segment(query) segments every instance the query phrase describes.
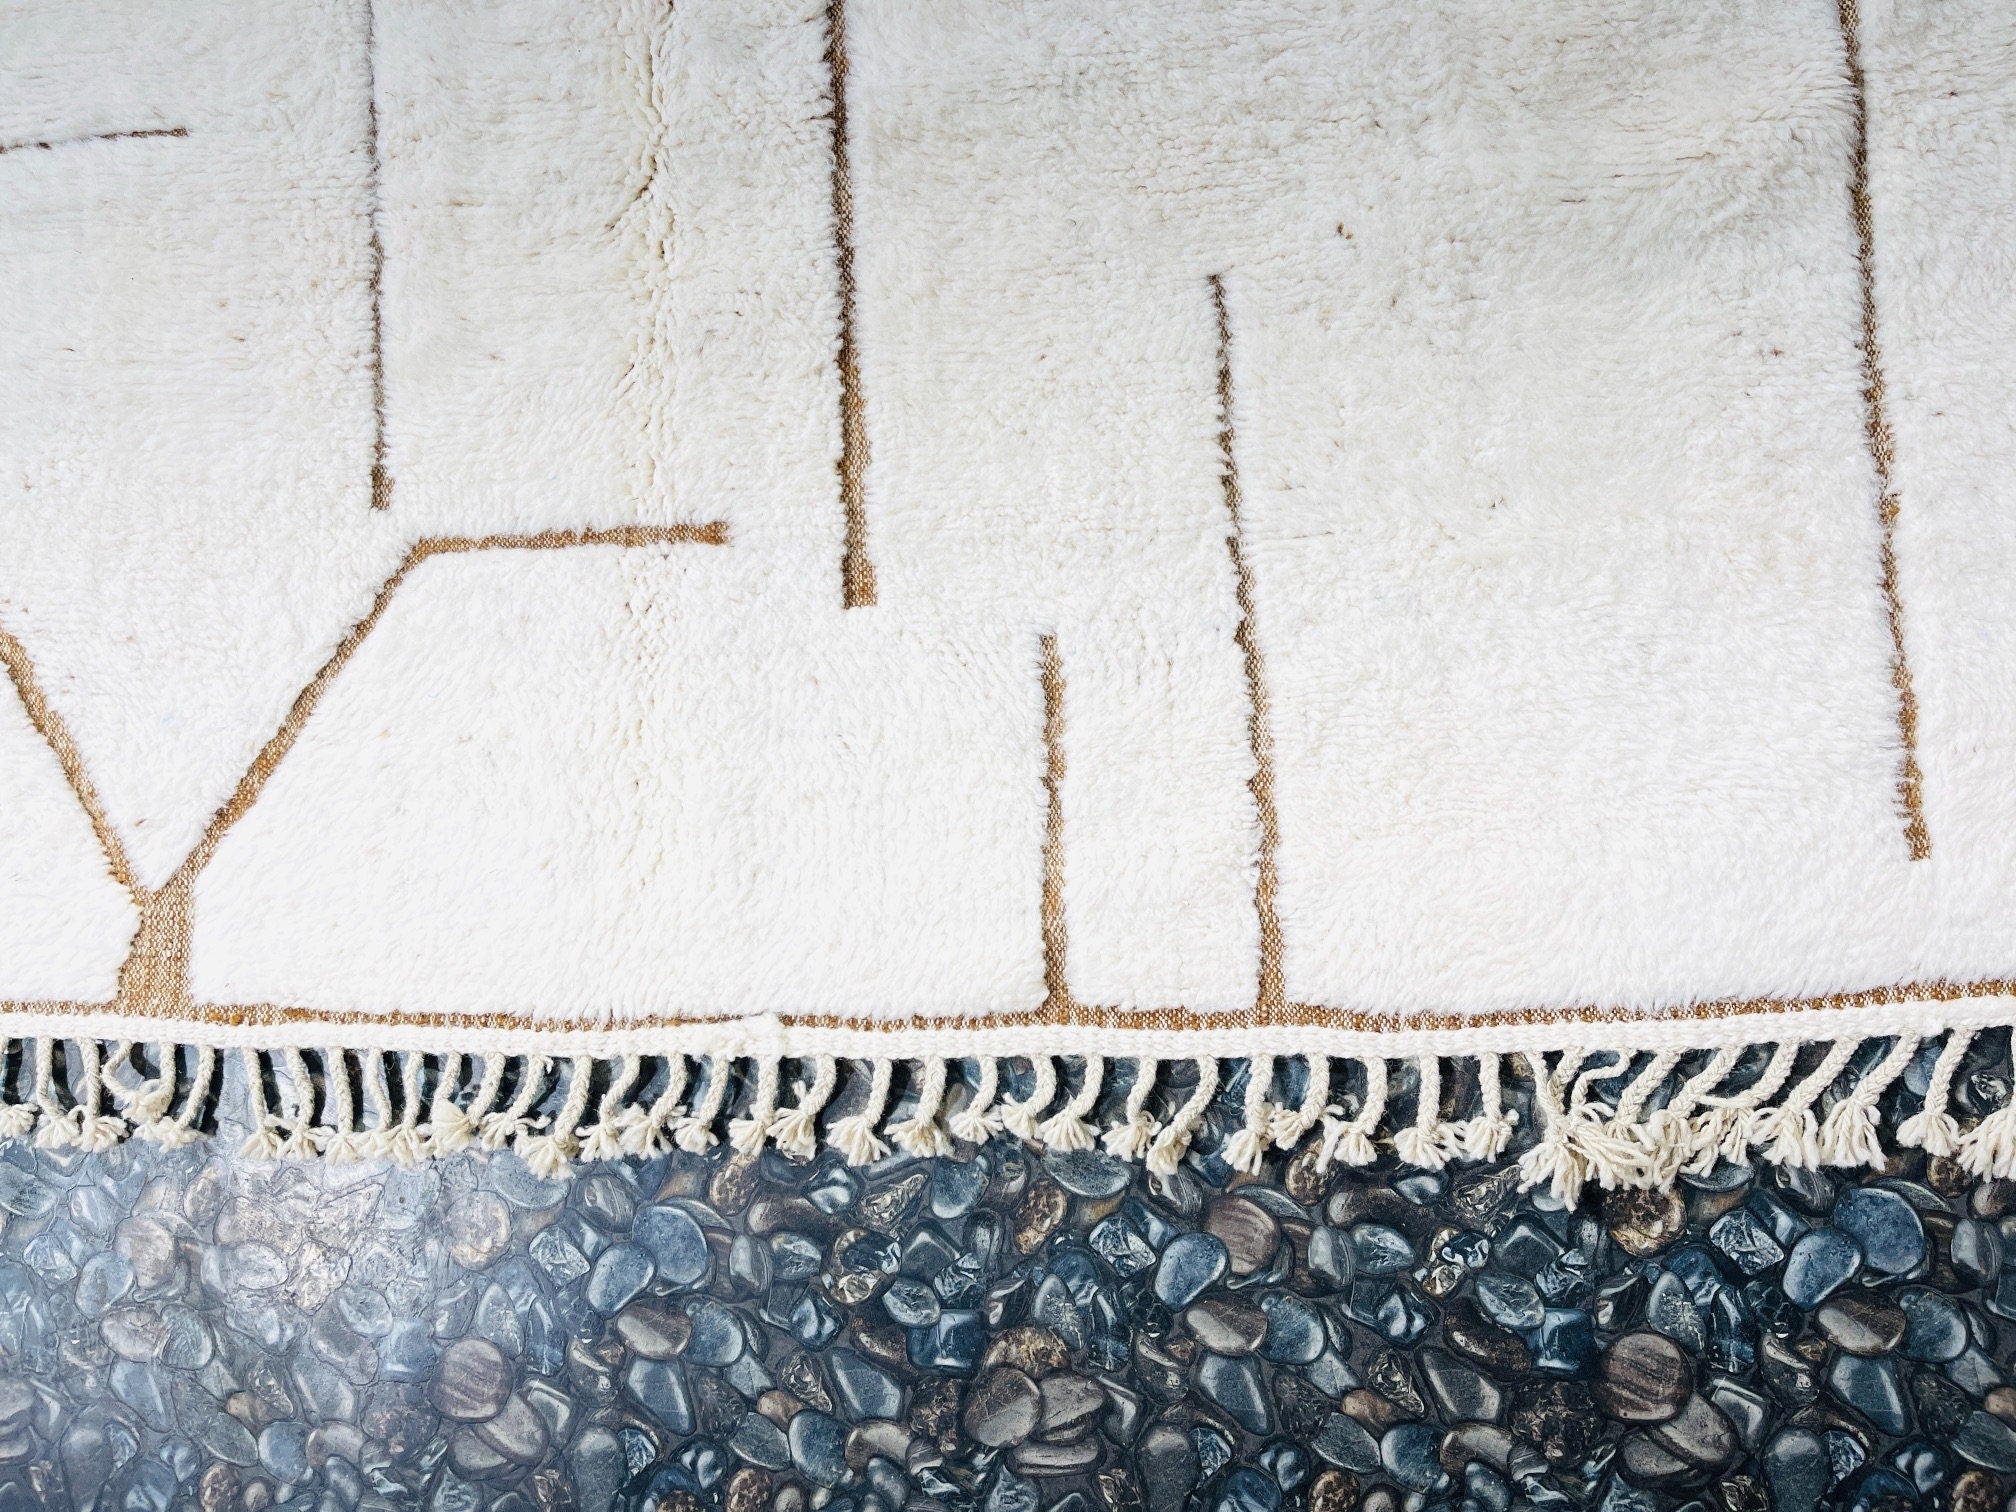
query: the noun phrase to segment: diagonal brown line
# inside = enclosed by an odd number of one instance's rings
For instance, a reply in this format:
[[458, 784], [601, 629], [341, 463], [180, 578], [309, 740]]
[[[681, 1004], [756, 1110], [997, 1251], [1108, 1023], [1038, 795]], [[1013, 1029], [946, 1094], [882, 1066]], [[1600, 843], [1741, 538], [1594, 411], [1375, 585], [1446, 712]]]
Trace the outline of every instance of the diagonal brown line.
[[1911, 859], [1923, 860], [1931, 855], [1931, 840], [1922, 805], [1922, 777], [1918, 753], [1918, 707], [1906, 650], [1904, 612], [1899, 588], [1895, 538], [1899, 501], [1894, 481], [1894, 439], [1887, 416], [1875, 286], [1873, 223], [1868, 171], [1868, 110], [1859, 43], [1859, 0], [1838, 0], [1838, 13], [1853, 101], [1853, 142], [1850, 187], [1851, 208], [1856, 232], [1861, 311], [1861, 355], [1867, 438], [1879, 483], [1880, 569], [1892, 644], [1891, 677], [1897, 696], [1899, 734], [1903, 752], [1898, 791]]
[[1219, 440], [1222, 487], [1230, 527], [1227, 542], [1235, 574], [1236, 598], [1241, 613], [1234, 639], [1243, 656], [1249, 700], [1249, 739], [1255, 770], [1249, 781], [1260, 831], [1255, 905], [1260, 933], [1260, 955], [1256, 1010], [1260, 1022], [1274, 1022], [1286, 1009], [1282, 961], [1283, 940], [1278, 911], [1278, 870], [1279, 826], [1274, 793], [1273, 741], [1264, 660], [1257, 636], [1252, 575], [1243, 552], [1242, 496], [1237, 466], [1230, 317], [1221, 274], [1209, 278], [1217, 334], [1217, 385], [1221, 422]]
[[55, 755], [71, 791], [87, 817], [113, 877], [131, 893], [138, 888], [123, 846], [65, 723], [47, 699], [36, 678], [32, 660], [19, 639], [0, 628], [0, 658], [33, 727]]
[[844, 0], [829, 0], [826, 13], [827, 43], [825, 55], [831, 98], [831, 200], [840, 327], [837, 360], [840, 393], [841, 449], [838, 470], [844, 525], [842, 572], [843, 603], [846, 608], [873, 606], [877, 601], [876, 573], [868, 551], [865, 488], [868, 448], [855, 329], [856, 288], [854, 262], [852, 189], [848, 142], [846, 21]]
[[159, 138], [186, 138], [190, 134], [188, 128], [179, 126], [171, 128], [155, 128], [108, 132], [65, 138], [5, 144], [0, 144], [0, 154], [34, 150], [50, 151], [63, 147], [88, 143]]
[[1046, 814], [1043, 853], [1043, 880], [1040, 917], [1047, 1010], [1059, 1010], [1072, 1003], [1068, 979], [1068, 938], [1064, 904], [1064, 829], [1061, 789], [1067, 769], [1063, 743], [1065, 683], [1055, 635], [1045, 635], [1040, 640], [1041, 676], [1044, 707], [1044, 724]]
[[555, 550], [587, 545], [635, 546], [664, 543], [726, 544], [727, 526], [719, 521], [695, 525], [631, 526], [478, 537], [428, 537], [415, 543], [397, 568], [380, 587], [365, 615], [355, 624], [295, 698], [280, 726], [263, 746], [175, 875], [190, 880], [207, 864], [225, 832], [253, 805], [267, 781], [293, 746], [321, 697], [379, 622], [397, 590], [412, 570], [431, 557], [494, 550]]

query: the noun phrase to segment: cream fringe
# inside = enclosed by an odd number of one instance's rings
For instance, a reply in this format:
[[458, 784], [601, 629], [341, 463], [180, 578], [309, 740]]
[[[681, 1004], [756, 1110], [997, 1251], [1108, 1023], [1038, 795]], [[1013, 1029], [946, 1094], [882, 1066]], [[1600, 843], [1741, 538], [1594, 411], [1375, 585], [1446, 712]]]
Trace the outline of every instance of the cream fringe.
[[[891, 1122], [897, 1061], [873, 1059], [860, 1107], [820, 1125], [841, 1079], [835, 1056], [810, 1056], [784, 1107], [782, 1058], [576, 1057], [285, 1050], [242, 1050], [249, 1101], [248, 1157], [413, 1162], [471, 1147], [515, 1150], [537, 1174], [556, 1175], [577, 1161], [709, 1148], [720, 1140], [738, 1070], [752, 1088], [744, 1112], [725, 1125], [728, 1144], [745, 1157], [771, 1146], [801, 1161], [828, 1145], [856, 1165], [901, 1152], [936, 1156], [1004, 1130], [1056, 1152], [1104, 1149], [1166, 1177], [1188, 1153], [1220, 1087], [1221, 1060], [1199, 1056], [1191, 1091], [1159, 1124], [1149, 1106], [1165, 1068], [1157, 1058], [1128, 1058], [1131, 1079], [1116, 1122], [1097, 1124], [1109, 1059], [1083, 1056], [1071, 1092], [1058, 1056], [1033, 1056], [1027, 1097], [1004, 1099], [1005, 1063], [982, 1056], [970, 1095], [942, 1056], [909, 1063], [910, 1112]], [[1618, 1050], [1416, 1057], [1411, 1119], [1389, 1118], [1390, 1063], [1382, 1057], [1338, 1057], [1357, 1068], [1357, 1094], [1332, 1101], [1343, 1084], [1330, 1056], [1303, 1056], [1304, 1090], [1295, 1107], [1272, 1103], [1278, 1058], [1255, 1054], [1248, 1065], [1240, 1120], [1219, 1154], [1235, 1170], [1257, 1174], [1269, 1150], [1294, 1150], [1320, 1128], [1316, 1164], [1369, 1165], [1385, 1139], [1400, 1163], [1428, 1169], [1498, 1158], [1510, 1145], [1517, 1116], [1504, 1106], [1508, 1065], [1534, 1086], [1535, 1141], [1519, 1157], [1521, 1180], [1568, 1202], [1589, 1182], [1606, 1189], [1663, 1187], [1729, 1158], [1810, 1167], [1882, 1166], [1879, 1102], [1920, 1053], [1922, 1039], [1836, 1039], [1795, 1083], [1802, 1042], [1780, 1042], [1747, 1088], [1721, 1090], [1744, 1055], [1739, 1046], [1718, 1049], [1656, 1108], [1684, 1056], [1668, 1048], [1640, 1059]], [[22, 1040], [19, 1079], [0, 1078], [0, 1139], [31, 1137], [42, 1148], [104, 1149], [130, 1133], [172, 1148], [195, 1139], [216, 1078], [218, 1050], [153, 1044], [151, 1076], [132, 1041]], [[2016, 1176], [2016, 1103], [1963, 1128], [1949, 1102], [1973, 1030], [1945, 1034], [1921, 1106], [1897, 1123], [1891, 1142], [1956, 1160], [1975, 1176]], [[1477, 1079], [1472, 1118], [1444, 1117], [1445, 1059]], [[15, 1042], [0, 1040], [0, 1069]]]

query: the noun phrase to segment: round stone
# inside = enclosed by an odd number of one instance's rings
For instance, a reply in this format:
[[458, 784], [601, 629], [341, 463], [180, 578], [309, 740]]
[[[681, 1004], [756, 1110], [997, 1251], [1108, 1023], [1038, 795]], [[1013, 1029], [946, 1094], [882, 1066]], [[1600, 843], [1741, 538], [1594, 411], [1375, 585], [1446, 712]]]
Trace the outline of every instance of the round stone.
[[1630, 1255], [1649, 1258], [1668, 1247], [1684, 1234], [1686, 1226], [1686, 1206], [1678, 1192], [1670, 1189], [1621, 1188], [1605, 1194], [1602, 1209], [1604, 1222], [1615, 1242]]
[[1272, 1259], [1279, 1235], [1277, 1220], [1257, 1203], [1248, 1198], [1232, 1194], [1212, 1203], [1205, 1215], [1203, 1227], [1205, 1232], [1221, 1242], [1227, 1254], [1230, 1270], [1236, 1275], [1248, 1275], [1260, 1270]]
[[1967, 1347], [1969, 1336], [1965, 1318], [1958, 1306], [1941, 1293], [1921, 1288], [1906, 1288], [1897, 1296], [1897, 1302], [1907, 1322], [1902, 1347], [1903, 1354], [1914, 1360], [1942, 1363], [1957, 1358]]
[[1133, 1166], [1097, 1148], [1071, 1151], [1052, 1151], [1043, 1158], [1045, 1171], [1067, 1192], [1078, 1197], [1101, 1199], [1116, 1196], [1125, 1191], [1133, 1178]]
[[585, 1288], [585, 1297], [591, 1307], [605, 1316], [615, 1315], [646, 1288], [654, 1277], [654, 1264], [651, 1252], [641, 1244], [625, 1243], [610, 1246], [598, 1256], [588, 1276]]
[[500, 1411], [511, 1390], [513, 1379], [512, 1365], [495, 1345], [484, 1339], [467, 1338], [454, 1342], [442, 1351], [430, 1397], [436, 1409], [446, 1416], [464, 1422], [484, 1421]]
[[633, 1240], [649, 1252], [657, 1276], [676, 1286], [690, 1286], [707, 1274], [709, 1253], [704, 1234], [692, 1217], [678, 1207], [659, 1205], [642, 1209], [637, 1215], [633, 1228]]
[[1879, 1356], [1892, 1352], [1904, 1338], [1907, 1330], [1907, 1317], [1901, 1308], [1876, 1295], [1850, 1295], [1833, 1298], [1821, 1305], [1814, 1316], [1815, 1326], [1829, 1341], [1852, 1354], [1864, 1356]]
[[1893, 1276], [1913, 1270], [1926, 1256], [1926, 1236], [1923, 1224], [1915, 1210], [1899, 1194], [1879, 1188], [1855, 1187], [1841, 1194], [1832, 1215], [1833, 1224], [1860, 1244], [1865, 1263], [1873, 1269]]
[[1838, 1229], [1820, 1229], [1804, 1235], [1793, 1245], [1783, 1273], [1781, 1285], [1786, 1297], [1799, 1308], [1810, 1310], [1831, 1295], [1855, 1275], [1862, 1265], [1862, 1249], [1850, 1234]]
[[1197, 1341], [1206, 1349], [1218, 1354], [1233, 1357], [1251, 1354], [1258, 1349], [1268, 1330], [1268, 1317], [1259, 1309], [1234, 1298], [1202, 1298], [1183, 1311], [1183, 1322]]
[[847, 1469], [844, 1456], [846, 1430], [837, 1419], [826, 1413], [808, 1409], [799, 1412], [792, 1418], [787, 1433], [787, 1443], [793, 1465], [808, 1479], [821, 1486], [832, 1486], [845, 1476]]
[[1403, 1234], [1388, 1225], [1373, 1223], [1361, 1223], [1353, 1227], [1349, 1232], [1358, 1274], [1376, 1276], [1397, 1274], [1413, 1267], [1417, 1263], [1413, 1247]]
[[1693, 1369], [1688, 1355], [1673, 1340], [1657, 1332], [1639, 1331], [1621, 1336], [1601, 1358], [1594, 1393], [1605, 1413], [1619, 1421], [1650, 1424], [1663, 1423], [1676, 1416], [1693, 1391]]
[[962, 1420], [967, 1433], [978, 1442], [992, 1449], [1021, 1443], [1034, 1432], [1042, 1413], [1042, 1398], [1037, 1384], [1021, 1371], [1007, 1366], [989, 1372], [978, 1379], [968, 1396]]
[[1687, 1463], [1704, 1468], [1714, 1468], [1728, 1463], [1741, 1450], [1740, 1440], [1727, 1416], [1702, 1396], [1690, 1396], [1673, 1417], [1653, 1429], [1650, 1436], [1659, 1446]]
[[1407, 1489], [1423, 1493], [1433, 1493], [1447, 1484], [1448, 1478], [1440, 1463], [1438, 1453], [1442, 1430], [1427, 1424], [1407, 1423], [1389, 1429], [1380, 1441], [1379, 1452], [1380, 1463], [1392, 1478]]
[[1154, 1291], [1160, 1302], [1173, 1309], [1184, 1308], [1224, 1275], [1229, 1265], [1228, 1247], [1217, 1237], [1207, 1233], [1185, 1233], [1171, 1240], [1159, 1260], [1154, 1277]]
[[1812, 1512], [1832, 1482], [1832, 1465], [1826, 1446], [1816, 1434], [1803, 1428], [1789, 1428], [1775, 1435], [1763, 1454], [1763, 1468], [1771, 1492], [1773, 1512]]
[[1314, 1361], [1323, 1351], [1327, 1342], [1323, 1321], [1313, 1305], [1292, 1293], [1271, 1291], [1260, 1299], [1260, 1306], [1267, 1320], [1267, 1332], [1261, 1351], [1267, 1359], [1283, 1364], [1304, 1365]]
[[613, 1322], [618, 1338], [636, 1354], [651, 1360], [670, 1359], [684, 1352], [692, 1332], [691, 1322], [685, 1315], [644, 1303], [635, 1303], [620, 1313]]
[[451, 1258], [464, 1269], [479, 1270], [486, 1268], [503, 1254], [510, 1241], [510, 1210], [501, 1198], [491, 1192], [477, 1191], [466, 1194], [449, 1207], [443, 1224]]

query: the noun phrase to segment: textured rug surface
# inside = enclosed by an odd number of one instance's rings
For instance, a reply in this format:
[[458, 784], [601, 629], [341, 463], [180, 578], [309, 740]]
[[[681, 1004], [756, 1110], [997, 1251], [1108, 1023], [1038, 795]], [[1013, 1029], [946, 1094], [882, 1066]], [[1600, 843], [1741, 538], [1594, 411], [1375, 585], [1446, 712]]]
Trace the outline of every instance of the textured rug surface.
[[[15, 0], [0, 31], [0, 983], [4, 1130], [99, 1145], [133, 1125], [172, 1142], [207, 1126], [220, 1048], [256, 1058], [257, 1148], [421, 1155], [481, 1136], [545, 1165], [666, 1142], [933, 1155], [1001, 1129], [1176, 1166], [1209, 1102], [1150, 1099], [1169, 1062], [1258, 1056], [1238, 1164], [1319, 1135], [1324, 1160], [1488, 1158], [1506, 1148], [1508, 1081], [1533, 1088], [1534, 1180], [1661, 1185], [1720, 1154], [1865, 1164], [1886, 1136], [1989, 1172], [2016, 1166], [2016, 1115], [1957, 1118], [1947, 1097], [1970, 1034], [2007, 1021], [2016, 984], [2016, 148], [2016, 17], [1994, 0], [1589, 0], [1492, 8], [1408, 0], [975, 4], [885, 0], [383, 0], [274, 4]], [[824, 1117], [840, 1059], [880, 1070], [850, 1124]], [[1920, 1060], [1935, 1067], [1902, 1120], [1879, 1119], [1880, 1097]], [[1129, 1102], [1099, 1115], [1111, 1062]]]

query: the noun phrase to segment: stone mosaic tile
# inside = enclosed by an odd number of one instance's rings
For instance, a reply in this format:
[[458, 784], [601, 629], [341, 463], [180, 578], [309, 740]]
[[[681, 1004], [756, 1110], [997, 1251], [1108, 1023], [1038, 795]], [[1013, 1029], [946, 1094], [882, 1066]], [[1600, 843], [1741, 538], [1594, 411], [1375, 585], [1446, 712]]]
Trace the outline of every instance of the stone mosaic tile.
[[229, 1094], [218, 1140], [167, 1153], [136, 1141], [99, 1155], [0, 1146], [0, 1508], [329, 1512], [612, 1512], [1183, 1512], [1599, 1512], [1929, 1509], [1998, 1512], [2016, 1481], [2016, 1289], [2002, 1258], [2016, 1235], [2016, 1183], [1971, 1183], [1952, 1163], [1913, 1155], [1854, 1177], [1724, 1165], [1668, 1195], [1611, 1194], [1574, 1209], [1518, 1190], [1512, 1161], [1433, 1172], [1315, 1170], [1312, 1149], [1246, 1179], [1212, 1153], [1240, 1116], [1235, 1075], [1189, 1161], [1168, 1181], [1096, 1152], [1043, 1155], [1004, 1138], [945, 1160], [890, 1159], [865, 1169], [714, 1152], [582, 1167], [546, 1181], [509, 1155], [466, 1154], [418, 1168], [239, 1160]]

